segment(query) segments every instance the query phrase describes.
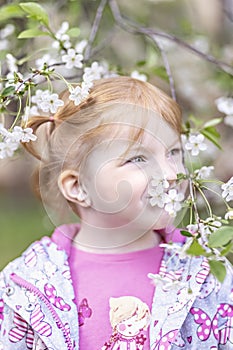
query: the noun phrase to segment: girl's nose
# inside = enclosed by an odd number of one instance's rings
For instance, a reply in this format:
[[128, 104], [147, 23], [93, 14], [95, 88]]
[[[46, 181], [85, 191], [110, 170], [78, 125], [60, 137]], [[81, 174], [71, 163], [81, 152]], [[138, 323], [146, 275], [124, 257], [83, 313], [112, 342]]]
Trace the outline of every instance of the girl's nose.
[[162, 178], [166, 178], [166, 179], [170, 184], [175, 183], [177, 179], [177, 175], [178, 171], [175, 163], [172, 163], [172, 162], [165, 159], [164, 159], [160, 161], [159, 164], [161, 175]]
[[164, 177], [169, 181], [176, 181], [177, 179], [177, 170], [175, 166], [170, 166], [172, 165], [164, 167]]

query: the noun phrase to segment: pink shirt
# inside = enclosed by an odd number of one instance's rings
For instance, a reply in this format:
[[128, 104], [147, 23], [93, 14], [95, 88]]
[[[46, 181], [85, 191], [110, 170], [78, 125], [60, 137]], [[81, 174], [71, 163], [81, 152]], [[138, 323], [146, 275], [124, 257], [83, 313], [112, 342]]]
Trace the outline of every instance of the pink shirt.
[[[146, 310], [150, 310], [154, 291], [154, 287], [147, 276], [149, 272], [156, 273], [158, 272], [163, 252], [162, 248], [156, 247], [135, 252], [120, 254], [97, 254], [81, 251], [73, 247], [71, 251], [70, 263], [71, 269], [71, 273], [75, 291], [79, 314], [80, 338], [80, 350], [102, 349], [104, 345], [110, 342], [111, 346], [105, 349], [144, 349], [149, 350], [148, 334], [149, 312], [144, 311], [144, 317], [137, 317], [137, 309], [141, 307]], [[116, 298], [112, 307], [112, 319], [116, 319], [111, 326], [109, 311], [110, 313], [110, 298]], [[137, 348], [140, 343], [144, 347]], [[115, 337], [110, 341], [113, 333]], [[119, 298], [124, 296], [128, 298]]]
[[[117, 350], [149, 350], [149, 316], [155, 287], [151, 284], [151, 280], [147, 277], [148, 273], [158, 273], [163, 253], [163, 249], [159, 246], [139, 251], [121, 254], [99, 254], [82, 251], [72, 246], [72, 239], [78, 231], [79, 225], [65, 225], [54, 231], [53, 239], [59, 246], [67, 251], [69, 259], [79, 317], [80, 350], [104, 350], [108, 349]], [[176, 230], [172, 235], [173, 241], [179, 241], [183, 239]], [[166, 241], [171, 239], [168, 233], [160, 232]]]

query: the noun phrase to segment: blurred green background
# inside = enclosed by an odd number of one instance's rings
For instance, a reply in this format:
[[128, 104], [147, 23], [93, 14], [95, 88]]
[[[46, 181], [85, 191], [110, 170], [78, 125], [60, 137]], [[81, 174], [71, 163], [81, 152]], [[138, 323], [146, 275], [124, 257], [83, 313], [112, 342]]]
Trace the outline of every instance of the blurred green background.
[[[20, 157], [17, 157], [13, 160], [7, 160], [1, 168], [0, 197], [0, 247], [1, 251], [0, 256], [0, 269], [2, 269], [6, 264], [8, 262], [19, 255], [29, 244], [43, 236], [51, 233], [53, 226], [49, 219], [43, 206], [39, 200], [34, 196], [31, 185], [31, 169], [30, 164], [31, 160], [24, 158], [23, 162]], [[15, 182], [15, 177], [19, 179]]]
[[[233, 28], [232, 21], [233, 15], [230, 8], [227, 16], [225, 5], [228, 1], [210, 0], [126, 0], [116, 0], [123, 14], [142, 25], [166, 32], [177, 36], [205, 53], [210, 53], [229, 64], [233, 64], [233, 40], [232, 36]], [[30, 184], [34, 163], [31, 158], [19, 156], [11, 160], [0, 161], [0, 270], [8, 262], [17, 256], [33, 241], [52, 232], [54, 226], [48, 218], [45, 208], [33, 195]], [[219, 116], [214, 101], [217, 97], [232, 93], [233, 84], [232, 78], [215, 66], [210, 64], [173, 43], [167, 43], [166, 49], [172, 72], [179, 101], [186, 115], [192, 113], [197, 116], [207, 119]], [[153, 76], [151, 81], [169, 93], [169, 86], [159, 51], [152, 47], [151, 42], [141, 36], [128, 33], [114, 25], [114, 21], [109, 9], [106, 9], [94, 45], [102, 49], [94, 56], [98, 61], [105, 57], [111, 66], [120, 68], [123, 73], [128, 74], [137, 67], [140, 72]], [[79, 26], [81, 30], [80, 39], [88, 38], [98, 5], [100, 1], [94, 0], [65, 1], [59, 0], [55, 1], [36, 1], [45, 7], [49, 14], [53, 26], [57, 31], [64, 20], [69, 21], [71, 26]], [[230, 127], [223, 126], [220, 130], [223, 134], [222, 141], [224, 152], [220, 152], [215, 149], [208, 154], [209, 159], [204, 159], [204, 164], [208, 166], [211, 161], [216, 167], [216, 175], [224, 181], [230, 178], [233, 173], [232, 153], [233, 145], [233, 133]], [[14, 45], [9, 50], [13, 54], [36, 50], [41, 46], [39, 40], [34, 42], [27, 40], [12, 40], [9, 45]], [[0, 30], [8, 23], [14, 24], [19, 32], [26, 28], [27, 22], [26, 18], [5, 19], [1, 17], [0, 22]], [[1, 7], [8, 4], [16, 4], [23, 1], [7, 1], [1, 3]], [[215, 199], [211, 198], [213, 204]]]

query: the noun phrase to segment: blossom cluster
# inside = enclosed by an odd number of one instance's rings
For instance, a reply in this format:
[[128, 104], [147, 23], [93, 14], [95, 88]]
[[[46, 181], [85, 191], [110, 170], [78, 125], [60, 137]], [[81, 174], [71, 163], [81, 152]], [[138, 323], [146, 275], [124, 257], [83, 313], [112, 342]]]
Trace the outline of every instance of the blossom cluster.
[[186, 150], [189, 151], [192, 156], [198, 156], [201, 151], [205, 151], [207, 149], [207, 145], [205, 142], [205, 138], [203, 134], [199, 133], [190, 133], [188, 137], [187, 136], [183, 134], [182, 137], [182, 141]]
[[20, 142], [24, 142], [35, 141], [37, 137], [33, 133], [33, 132], [32, 128], [23, 128], [19, 126], [14, 126], [12, 132], [9, 132], [1, 123], [0, 125], [0, 141], [0, 153], [0, 159], [3, 159], [7, 157], [11, 157], [15, 151], [19, 146]]
[[[27, 103], [24, 109], [18, 112], [13, 126], [7, 129], [1, 124], [0, 137], [0, 159], [11, 157], [19, 147], [21, 142], [36, 141], [36, 136], [32, 134], [32, 129], [26, 127], [28, 119], [33, 115], [54, 115], [60, 107], [65, 103], [60, 99], [58, 94], [54, 92], [50, 77], [54, 76], [63, 80], [68, 86], [70, 93], [69, 99], [76, 105], [80, 104], [88, 96], [90, 89], [93, 85], [93, 81], [98, 79], [116, 75], [115, 73], [109, 71], [107, 63], [92, 62], [90, 66], [87, 66], [84, 57], [84, 51], [87, 45], [87, 40], [82, 40], [73, 45], [70, 37], [68, 33], [69, 29], [69, 22], [63, 22], [60, 28], [54, 35], [52, 46], [54, 50], [35, 60], [35, 68], [31, 69], [33, 73], [22, 74], [20, 70], [20, 65], [18, 60], [11, 53], [7, 53], [4, 65], [7, 74], [0, 87], [2, 91], [0, 95], [0, 108], [7, 113], [7, 107], [11, 99], [21, 99], [30, 91], [27, 97]], [[80, 71], [79, 84], [72, 85], [66, 80], [64, 74], [61, 78], [56, 69], [56, 63], [62, 61], [67, 72], [74, 69]], [[35, 86], [40, 83], [44, 75], [48, 82], [48, 89], [35, 89]], [[7, 26], [4, 30], [0, 31], [0, 37], [5, 38], [14, 30], [11, 26]], [[21, 120], [21, 126], [18, 125]]]
[[156, 178], [158, 177], [153, 177], [148, 191], [149, 199], [150, 204], [153, 206], [157, 206], [161, 208], [163, 208], [168, 212], [171, 217], [175, 217], [177, 213], [181, 208], [182, 207], [181, 203], [184, 199], [184, 194], [182, 193], [178, 193], [176, 189], [175, 188], [169, 189], [170, 186], [168, 181], [166, 179]]
[[228, 182], [224, 184], [223, 183], [221, 187], [223, 191], [222, 194], [223, 198], [225, 198], [227, 202], [232, 201], [233, 199], [233, 177], [231, 177], [228, 181]]

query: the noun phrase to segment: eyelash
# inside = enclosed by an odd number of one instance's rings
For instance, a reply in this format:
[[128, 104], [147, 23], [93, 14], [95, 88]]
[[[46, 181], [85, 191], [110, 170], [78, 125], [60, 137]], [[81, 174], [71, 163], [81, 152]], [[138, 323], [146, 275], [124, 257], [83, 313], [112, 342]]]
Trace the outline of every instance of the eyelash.
[[169, 150], [169, 155], [173, 156], [177, 156], [181, 154], [182, 152], [181, 148], [176, 148], [172, 149], [170, 152]]
[[133, 163], [137, 162], [136, 160], [140, 158], [140, 161], [139, 162], [144, 162], [145, 160], [146, 159], [142, 156], [135, 156], [131, 158], [126, 161], [125, 164], [129, 163]]

